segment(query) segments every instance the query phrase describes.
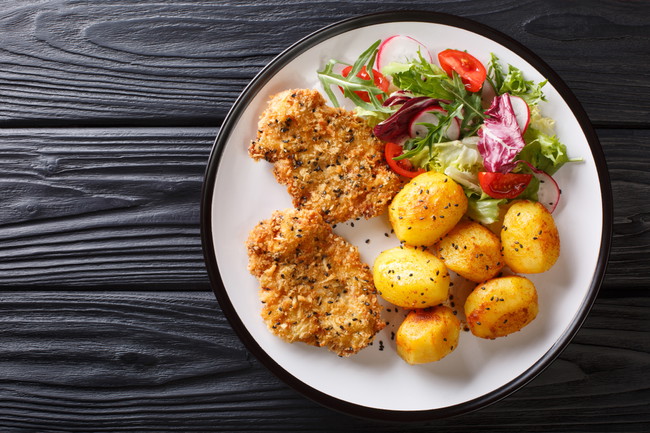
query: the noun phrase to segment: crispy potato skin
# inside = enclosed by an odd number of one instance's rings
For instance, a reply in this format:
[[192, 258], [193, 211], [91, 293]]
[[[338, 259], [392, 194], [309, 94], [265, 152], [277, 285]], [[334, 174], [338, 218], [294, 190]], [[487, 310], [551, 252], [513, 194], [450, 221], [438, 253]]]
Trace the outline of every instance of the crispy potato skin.
[[549, 211], [540, 203], [525, 200], [516, 202], [510, 207], [505, 216], [501, 233], [501, 239], [505, 263], [516, 273], [541, 273], [550, 269], [556, 262], [560, 254], [560, 240], [558, 231], [553, 218]]
[[467, 210], [467, 199], [461, 186], [445, 175], [440, 173], [430, 171], [419, 175], [406, 184], [395, 197], [389, 207], [389, 218], [397, 238], [409, 245], [416, 246], [430, 246], [435, 243], [455, 226]]
[[438, 306], [432, 308], [411, 310], [396, 333], [396, 345], [399, 356], [410, 364], [420, 364], [438, 361], [449, 354], [457, 347], [460, 333], [460, 321], [453, 313], [451, 308], [444, 306]]
[[373, 271], [373, 280], [380, 296], [395, 305], [406, 308], [424, 308], [440, 304], [448, 298], [450, 283], [450, 274], [442, 261], [429, 252], [406, 246], [400, 246], [382, 252], [374, 262]]
[[525, 277], [517, 276], [509, 276], [489, 280], [477, 286], [468, 297], [465, 303], [464, 308], [467, 320], [467, 324], [474, 335], [481, 338], [492, 339], [505, 336], [520, 330], [531, 322], [538, 314], [538, 298], [536, 289], [533, 283]]
[[441, 259], [448, 268], [470, 281], [481, 282], [494, 277], [501, 271], [505, 264], [501, 251], [501, 243], [499, 237], [487, 228], [478, 223], [471, 221], [462, 221], [455, 226], [433, 249], [435, 255]]

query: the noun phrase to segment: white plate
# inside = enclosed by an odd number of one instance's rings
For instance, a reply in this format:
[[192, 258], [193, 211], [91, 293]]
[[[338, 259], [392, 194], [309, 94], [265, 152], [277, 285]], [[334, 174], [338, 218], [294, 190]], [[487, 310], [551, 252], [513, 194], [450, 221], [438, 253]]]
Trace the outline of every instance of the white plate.
[[[250, 351], [283, 380], [312, 399], [330, 407], [361, 416], [398, 420], [420, 420], [446, 416], [476, 409], [502, 398], [525, 384], [548, 365], [569, 342], [586, 316], [595, 298], [604, 273], [611, 233], [611, 195], [602, 151], [585, 113], [564, 83], [542, 60], [508, 37], [475, 22], [447, 15], [428, 13], [399, 12], [361, 17], [327, 27], [295, 44], [270, 63], [251, 83], [236, 102], [221, 129], [211, 156], [205, 179], [202, 209], [202, 235], [207, 266], [215, 293], [225, 314]], [[268, 331], [260, 316], [261, 304], [258, 297], [258, 281], [247, 272], [246, 236], [255, 224], [271, 215], [274, 210], [292, 206], [287, 191], [273, 179], [271, 164], [250, 160], [246, 149], [256, 133], [258, 118], [271, 94], [290, 88], [321, 88], [316, 73], [330, 58], [351, 62], [373, 42], [395, 34], [409, 35], [426, 44], [433, 53], [449, 48], [465, 49], [486, 63], [491, 53], [523, 70], [527, 79], [550, 81], [544, 89], [548, 100], [542, 107], [543, 113], [555, 119], [559, 138], [568, 146], [570, 156], [583, 158], [583, 163], [565, 165], [556, 176], [562, 191], [562, 199], [554, 214], [561, 236], [562, 250], [559, 262], [547, 273], [530, 276], [538, 288], [540, 312], [536, 320], [520, 332], [492, 341], [479, 339], [467, 332], [462, 333], [458, 349], [439, 362], [417, 366], [407, 365], [396, 353], [392, 336], [399, 324], [399, 317], [384, 316], [392, 323], [377, 336], [373, 345], [348, 358], [340, 358], [325, 349], [283, 342]], [[363, 259], [371, 264], [380, 251], [398, 244], [396, 238], [384, 236], [391, 229], [385, 217], [339, 224], [334, 230], [359, 247]]]

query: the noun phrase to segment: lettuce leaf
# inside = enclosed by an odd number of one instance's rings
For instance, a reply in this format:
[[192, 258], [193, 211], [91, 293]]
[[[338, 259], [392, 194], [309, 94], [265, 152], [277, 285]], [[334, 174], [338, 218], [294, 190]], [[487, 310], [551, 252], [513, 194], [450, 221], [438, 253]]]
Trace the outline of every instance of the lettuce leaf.
[[465, 194], [468, 195], [468, 206], [467, 215], [471, 218], [483, 224], [488, 225], [498, 221], [500, 217], [500, 207], [508, 202], [506, 199], [495, 199], [490, 197], [485, 194], [467, 193]]
[[531, 107], [529, 105], [530, 113], [530, 121], [529, 126], [545, 134], [549, 135], [553, 135], [555, 130], [555, 120], [549, 117], [542, 116], [541, 111], [539, 106], [536, 105]]
[[530, 107], [537, 105], [541, 101], [545, 101], [546, 99], [542, 89], [547, 82], [547, 79], [537, 84], [530, 80], [525, 80], [523, 73], [520, 69], [508, 64], [507, 71], [504, 70], [497, 57], [491, 53], [491, 59], [488, 65], [488, 78], [498, 95], [508, 93], [514, 96], [518, 96], [525, 100]]
[[443, 173], [451, 166], [458, 171], [467, 173], [476, 178], [476, 173], [482, 169], [482, 158], [477, 149], [477, 137], [469, 137], [462, 140], [458, 140], [436, 143], [428, 147], [423, 147], [412, 153], [409, 159], [415, 166]]
[[427, 164], [428, 169], [443, 172], [446, 168], [451, 167], [463, 172], [476, 173], [482, 169], [482, 158], [477, 149], [475, 137], [465, 139], [439, 143], [432, 147], [431, 152], [431, 156]]
[[389, 117], [391, 113], [373, 110], [372, 110], [359, 106], [354, 107], [354, 111], [357, 116], [362, 118], [366, 121], [369, 126], [374, 127], [378, 124], [385, 120]]
[[555, 135], [551, 136], [529, 126], [524, 137], [527, 143], [519, 154], [517, 158], [527, 161], [540, 170], [552, 175], [559, 170], [559, 168], [569, 161], [566, 147]]
[[478, 179], [477, 173], [474, 172], [462, 171], [453, 166], [449, 166], [444, 169], [444, 173], [456, 182], [462, 186], [466, 193], [473, 193], [471, 192], [481, 193], [482, 191]]

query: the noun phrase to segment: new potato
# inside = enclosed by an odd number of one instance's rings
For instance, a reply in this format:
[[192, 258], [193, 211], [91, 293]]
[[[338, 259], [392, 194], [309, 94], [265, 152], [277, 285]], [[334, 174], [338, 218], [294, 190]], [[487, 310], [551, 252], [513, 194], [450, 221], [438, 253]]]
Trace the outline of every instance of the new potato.
[[520, 330], [534, 319], [538, 312], [538, 298], [535, 286], [529, 279], [519, 276], [509, 276], [489, 280], [477, 286], [466, 299], [464, 309], [468, 326], [474, 335], [481, 338], [492, 339], [505, 336]]
[[503, 255], [506, 263], [515, 273], [541, 273], [550, 269], [558, 259], [560, 252], [560, 243], [559, 234], [552, 215], [541, 203], [524, 200], [513, 203], [505, 215], [501, 232], [501, 241], [503, 248]]
[[391, 303], [404, 308], [423, 308], [440, 304], [448, 298], [450, 283], [450, 274], [442, 261], [429, 252], [406, 246], [399, 246], [382, 252], [376, 259], [373, 266], [373, 276], [374, 282], [380, 296]]
[[410, 311], [398, 330], [395, 337], [398, 355], [410, 364], [419, 364], [437, 361], [451, 353], [457, 346], [461, 327], [459, 319], [454, 314], [450, 307], [443, 306], [426, 309], [419, 309]]
[[434, 252], [445, 264], [448, 268], [470, 281], [479, 282], [492, 278], [500, 272], [505, 263], [501, 251], [501, 243], [499, 237], [487, 228], [478, 223], [470, 221], [464, 221], [459, 223], [439, 242], [435, 245]]
[[389, 218], [397, 238], [407, 244], [414, 246], [428, 246], [432, 245], [453, 228], [466, 212], [467, 208], [467, 199], [462, 187], [447, 176], [438, 172], [429, 171], [419, 175], [406, 184], [394, 198], [389, 208]]

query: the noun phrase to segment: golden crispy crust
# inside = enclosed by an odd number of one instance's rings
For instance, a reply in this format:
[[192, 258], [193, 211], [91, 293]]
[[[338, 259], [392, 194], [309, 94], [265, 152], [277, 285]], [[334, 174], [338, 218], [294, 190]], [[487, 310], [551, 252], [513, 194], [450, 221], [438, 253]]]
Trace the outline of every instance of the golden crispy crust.
[[385, 324], [380, 317], [380, 307], [369, 267], [361, 261], [357, 248], [332, 232], [331, 226], [325, 222], [317, 211], [288, 209], [274, 212], [270, 219], [261, 222], [250, 232], [247, 244], [250, 271], [260, 282], [260, 298], [263, 304], [262, 317], [271, 331], [289, 343], [299, 341], [312, 345], [326, 347], [341, 356], [350, 356], [368, 345]]
[[340, 108], [328, 107], [319, 91], [307, 89], [286, 90], [272, 97], [259, 122], [257, 138], [249, 145], [249, 155], [256, 160], [264, 159], [274, 164], [274, 174], [279, 183], [286, 185], [295, 207], [318, 210], [328, 223], [337, 223], [360, 217], [370, 218], [383, 213], [390, 201], [402, 186], [401, 180], [388, 168], [383, 155], [383, 144], [374, 136], [370, 127], [353, 113]]

